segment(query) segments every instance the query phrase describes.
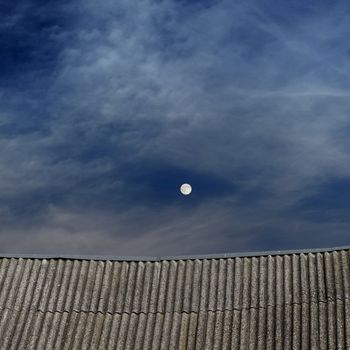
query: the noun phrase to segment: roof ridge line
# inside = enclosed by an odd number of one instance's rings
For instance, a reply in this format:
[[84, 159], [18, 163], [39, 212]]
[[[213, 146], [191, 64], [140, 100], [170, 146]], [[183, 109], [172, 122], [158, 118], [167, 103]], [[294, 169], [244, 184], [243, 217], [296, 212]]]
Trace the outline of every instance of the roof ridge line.
[[92, 260], [115, 261], [146, 261], [154, 262], [168, 260], [196, 260], [228, 258], [243, 257], [253, 257], [275, 255], [285, 255], [313, 253], [318, 253], [345, 250], [350, 250], [350, 246], [337, 246], [339, 247], [319, 248], [284, 250], [261, 251], [243, 252], [222, 253], [210, 254], [179, 255], [170, 256], [122, 256], [100, 255], [85, 255], [63, 254], [45, 254], [7, 253], [0, 253], [0, 258], [48, 259], [81, 260]]

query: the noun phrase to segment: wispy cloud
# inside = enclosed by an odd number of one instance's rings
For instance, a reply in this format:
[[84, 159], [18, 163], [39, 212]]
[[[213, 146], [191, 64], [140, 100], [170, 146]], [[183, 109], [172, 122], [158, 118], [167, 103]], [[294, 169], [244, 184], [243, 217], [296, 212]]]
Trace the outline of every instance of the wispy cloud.
[[[265, 249], [263, 236], [272, 248], [316, 244], [310, 232], [320, 232], [322, 244], [346, 243], [344, 220], [323, 225], [314, 217], [304, 217], [296, 208], [307, 198], [322, 195], [324, 185], [350, 175], [350, 160], [348, 136], [350, 101], [348, 22], [349, 5], [344, 1], [320, 4], [291, 4], [286, 8], [269, 1], [232, 2], [226, 1], [186, 2], [140, 0], [135, 2], [77, 1], [59, 5], [55, 17], [50, 6], [28, 1], [22, 6], [11, 10], [1, 26], [1, 42], [9, 49], [0, 90], [0, 193], [1, 242], [4, 250], [146, 254]], [[177, 197], [177, 183], [191, 178], [197, 198], [188, 203]], [[333, 238], [326, 239], [326, 230], [334, 230]]]

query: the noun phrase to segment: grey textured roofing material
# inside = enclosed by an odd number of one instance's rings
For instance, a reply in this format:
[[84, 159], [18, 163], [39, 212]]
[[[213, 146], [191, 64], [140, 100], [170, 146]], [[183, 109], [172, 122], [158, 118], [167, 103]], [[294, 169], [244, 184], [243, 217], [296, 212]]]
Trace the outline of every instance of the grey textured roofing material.
[[53, 258], [0, 257], [0, 349], [160, 349], [350, 349], [350, 249], [339, 249], [330, 252], [295, 253], [241, 257], [194, 258], [153, 261], [124, 261]]

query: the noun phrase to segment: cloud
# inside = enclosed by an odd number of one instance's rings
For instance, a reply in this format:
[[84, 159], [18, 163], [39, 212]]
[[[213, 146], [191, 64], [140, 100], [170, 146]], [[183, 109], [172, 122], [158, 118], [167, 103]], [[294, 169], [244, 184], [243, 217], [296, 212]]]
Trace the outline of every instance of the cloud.
[[[53, 16], [51, 7], [30, 2], [9, 13], [0, 29], [6, 34], [3, 44], [10, 43], [5, 84], [0, 84], [0, 216], [3, 223], [2, 237], [5, 249], [14, 250], [16, 241], [25, 250], [68, 251], [71, 238], [75, 251], [103, 253], [112, 249], [141, 255], [161, 251], [212, 252], [228, 248], [253, 250], [263, 246], [260, 237], [269, 237], [269, 232], [281, 232], [281, 238], [267, 239], [271, 247], [303, 244], [302, 232], [309, 232], [310, 243], [312, 230], [321, 230], [316, 218], [305, 218], [296, 208], [306, 199], [323, 192], [323, 185], [350, 176], [349, 142], [347, 137], [350, 84], [348, 71], [347, 40], [349, 29], [343, 14], [348, 5], [342, 1], [332, 4], [290, 4], [288, 10], [270, 2], [219, 1], [185, 2], [140, 0], [135, 2], [78, 1], [59, 5], [57, 15]], [[201, 196], [187, 205], [177, 199], [176, 176], [193, 178], [194, 191], [200, 189]], [[15, 42], [24, 42], [26, 49], [18, 59], [13, 59], [20, 48]], [[177, 224], [184, 215], [188, 218], [186, 226]], [[343, 236], [344, 229], [334, 229], [334, 223], [328, 227]], [[210, 232], [217, 231], [219, 239], [213, 241]], [[33, 15], [38, 8], [40, 15], [37, 20]], [[74, 222], [68, 229], [64, 222]], [[16, 28], [14, 38], [9, 32]], [[101, 243], [100, 236], [109, 244]]]

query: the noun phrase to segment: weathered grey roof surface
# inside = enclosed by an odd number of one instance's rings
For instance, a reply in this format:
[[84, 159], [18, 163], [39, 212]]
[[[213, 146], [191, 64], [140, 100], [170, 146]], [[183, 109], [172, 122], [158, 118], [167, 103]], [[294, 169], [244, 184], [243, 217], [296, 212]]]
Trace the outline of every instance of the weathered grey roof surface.
[[265, 253], [260, 256], [238, 257], [225, 255], [208, 258], [154, 259], [147, 261], [91, 260], [79, 258], [0, 257], [0, 349], [201, 349], [350, 349], [350, 249], [339, 250], [308, 253]]

